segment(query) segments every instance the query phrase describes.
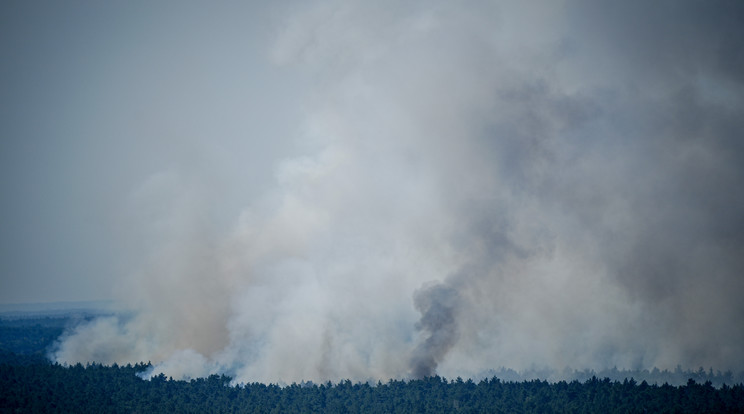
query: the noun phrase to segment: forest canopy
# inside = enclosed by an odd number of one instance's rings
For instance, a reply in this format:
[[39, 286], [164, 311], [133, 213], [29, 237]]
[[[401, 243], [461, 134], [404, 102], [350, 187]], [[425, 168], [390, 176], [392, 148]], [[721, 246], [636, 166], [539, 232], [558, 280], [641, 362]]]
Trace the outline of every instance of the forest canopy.
[[[477, 381], [462, 378], [448, 379], [435, 375], [420, 379], [359, 382], [353, 383], [348, 380], [318, 384], [307, 382], [287, 384], [236, 384], [230, 376], [220, 375], [184, 380], [175, 380], [160, 373], [147, 380], [142, 375], [153, 367], [150, 363], [105, 366], [99, 363], [64, 365], [51, 362], [43, 356], [66, 322], [60, 319], [41, 318], [9, 321], [0, 319], [0, 412], [180, 412], [185, 413], [218, 412], [265, 413], [291, 412], [304, 413], [325, 412], [329, 413], [504, 412], [717, 412], [744, 412], [744, 387], [741, 382], [735, 383], [731, 373], [722, 374], [704, 370], [671, 372], [655, 370], [645, 373], [662, 377], [689, 376], [684, 385], [655, 384], [626, 377], [623, 381], [599, 377], [590, 371], [573, 371], [574, 376], [593, 375], [583, 381], [518, 380], [520, 374], [507, 369], [491, 371], [495, 376]], [[617, 377], [633, 373], [614, 369], [599, 373]], [[717, 388], [707, 377], [723, 382]], [[542, 371], [543, 376], [550, 376], [550, 371]]]

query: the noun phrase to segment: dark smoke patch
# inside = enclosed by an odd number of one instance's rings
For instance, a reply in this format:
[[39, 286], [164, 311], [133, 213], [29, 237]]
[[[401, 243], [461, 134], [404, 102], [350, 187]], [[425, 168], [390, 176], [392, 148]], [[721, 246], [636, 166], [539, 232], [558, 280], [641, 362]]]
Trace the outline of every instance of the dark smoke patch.
[[458, 291], [447, 285], [441, 283], [422, 287], [413, 294], [414, 307], [421, 313], [421, 317], [416, 326], [417, 330], [427, 333], [428, 337], [414, 349], [410, 362], [411, 375], [415, 378], [421, 378], [434, 375], [438, 365], [446, 354], [458, 340], [459, 335], [456, 317], [457, 310], [460, 299]]

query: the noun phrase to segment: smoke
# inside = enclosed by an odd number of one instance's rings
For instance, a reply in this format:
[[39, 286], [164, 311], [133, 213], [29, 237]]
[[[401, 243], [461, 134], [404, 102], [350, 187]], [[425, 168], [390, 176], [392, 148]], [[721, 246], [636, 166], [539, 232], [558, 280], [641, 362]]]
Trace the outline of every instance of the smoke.
[[456, 290], [442, 284], [436, 284], [421, 288], [414, 293], [414, 305], [422, 316], [416, 328], [428, 334], [427, 338], [417, 346], [411, 359], [411, 373], [414, 378], [420, 378], [434, 375], [438, 364], [455, 344], [458, 338], [457, 323], [455, 315], [457, 307], [458, 294]]
[[[96, 320], [67, 332], [52, 356], [59, 362], [154, 362], [152, 374], [191, 377], [223, 371], [239, 382], [401, 378], [432, 375], [471, 376], [493, 367], [575, 369], [704, 367], [744, 369], [743, 340], [744, 201], [741, 132], [744, 128], [741, 50], [741, 7], [731, 3], [557, 2], [470, 2], [464, 5], [441, 2], [380, 3], [322, 1], [282, 8], [269, 54], [276, 71], [295, 78], [297, 108], [287, 108], [291, 134], [250, 137], [239, 148], [260, 151], [264, 141], [283, 140], [284, 155], [276, 161], [271, 181], [258, 192], [236, 181], [213, 179], [210, 166], [242, 162], [226, 155], [234, 147], [217, 136], [200, 139], [184, 160], [155, 173], [130, 194], [125, 215], [136, 268], [118, 286], [122, 308], [134, 311], [131, 316]], [[226, 210], [245, 191], [239, 211]]]

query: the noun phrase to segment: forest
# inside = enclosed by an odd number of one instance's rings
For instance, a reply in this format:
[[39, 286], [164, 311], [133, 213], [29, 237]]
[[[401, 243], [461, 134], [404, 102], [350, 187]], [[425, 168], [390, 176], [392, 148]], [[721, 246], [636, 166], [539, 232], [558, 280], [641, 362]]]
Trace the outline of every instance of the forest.
[[65, 366], [48, 361], [43, 354], [63, 328], [63, 320], [4, 321], [0, 322], [0, 412], [68, 412], [85, 413], [89, 412], [278, 413], [428, 413], [451, 412], [476, 413], [559, 413], [634, 412], [685, 413], [744, 413], [744, 385], [740, 383], [715, 386], [711, 381], [697, 382], [694, 371], [684, 385], [659, 384], [627, 378], [621, 381], [594, 376], [586, 380], [556, 381], [537, 380], [521, 381], [504, 380], [495, 376], [477, 381], [459, 378], [449, 380], [438, 376], [409, 380], [389, 380], [385, 382], [353, 383], [348, 380], [318, 384], [307, 382], [287, 385], [255, 383], [235, 385], [229, 376], [217, 375], [185, 381], [158, 375], [147, 381], [137, 375], [150, 367], [149, 363], [122, 366], [94, 364]]

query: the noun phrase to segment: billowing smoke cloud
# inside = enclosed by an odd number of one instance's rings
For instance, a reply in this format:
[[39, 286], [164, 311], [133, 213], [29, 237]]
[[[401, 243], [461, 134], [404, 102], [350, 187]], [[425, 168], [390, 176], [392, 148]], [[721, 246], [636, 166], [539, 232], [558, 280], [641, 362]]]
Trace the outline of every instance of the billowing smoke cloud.
[[[210, 151], [195, 151], [190, 160], [154, 175], [131, 195], [131, 237], [147, 255], [120, 288], [122, 303], [133, 315], [97, 320], [68, 332], [53, 355], [59, 362], [154, 362], [153, 372], [185, 378], [223, 371], [242, 381], [360, 380], [429, 375], [466, 376], [497, 367], [649, 368], [698, 367], [744, 370], [744, 277], [744, 145], [744, 77], [742, 6], [734, 2], [466, 2], [320, 2], [283, 8], [270, 56], [278, 71], [299, 77], [291, 140], [267, 190], [244, 201], [245, 208], [228, 220], [218, 213], [223, 193], [242, 193], [241, 184], [217, 186], [207, 179]], [[284, 137], [249, 138], [257, 149], [260, 142]]]

